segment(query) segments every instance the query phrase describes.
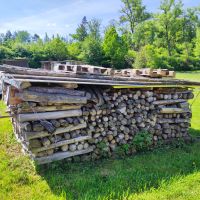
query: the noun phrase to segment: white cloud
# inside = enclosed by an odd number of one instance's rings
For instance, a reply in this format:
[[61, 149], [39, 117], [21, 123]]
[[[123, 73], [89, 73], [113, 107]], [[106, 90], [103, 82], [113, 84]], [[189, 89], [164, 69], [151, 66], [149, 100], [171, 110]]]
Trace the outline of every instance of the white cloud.
[[56, 34], [58, 33], [64, 35], [74, 32], [75, 29], [80, 22], [83, 16], [87, 16], [90, 19], [94, 17], [96, 18], [100, 18], [104, 24], [108, 22], [111, 19], [116, 17], [119, 9], [120, 9], [120, 0], [104, 0], [100, 1], [92, 0], [76, 0], [72, 1], [67, 1], [68, 3], [59, 7], [48, 10], [44, 12], [41, 12], [31, 16], [25, 16], [14, 20], [1, 23], [0, 28], [0, 32], [4, 32], [8, 30], [13, 30], [11, 31], [20, 30], [26, 30], [32, 33], [37, 33], [43, 36], [45, 32], [51, 34]]

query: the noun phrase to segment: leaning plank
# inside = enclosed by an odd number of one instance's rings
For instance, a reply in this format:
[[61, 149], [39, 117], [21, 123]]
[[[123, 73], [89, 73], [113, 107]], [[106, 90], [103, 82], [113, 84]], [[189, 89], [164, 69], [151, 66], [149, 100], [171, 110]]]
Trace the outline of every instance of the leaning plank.
[[39, 113], [23, 114], [19, 114], [18, 117], [18, 121], [21, 122], [32, 121], [45, 119], [49, 120], [47, 119], [56, 119], [68, 117], [75, 117], [80, 116], [82, 115], [82, 111], [79, 109], [77, 110], [60, 111], [54, 112], [49, 112]]
[[183, 99], [180, 99], [176, 100], [162, 100], [154, 101], [153, 104], [156, 105], [162, 105], [173, 104], [186, 102], [187, 101]]
[[73, 96], [62, 94], [56, 94], [58, 95], [52, 94], [38, 92], [28, 91], [24, 91], [19, 93], [18, 93], [15, 95], [25, 101], [39, 102], [50, 103], [55, 104], [53, 103], [68, 104], [66, 103], [73, 104], [71, 103], [86, 104], [87, 102], [87, 98], [82, 96]]
[[160, 113], [170, 114], [183, 113], [189, 112], [189, 109], [175, 108], [161, 108]]
[[[64, 133], [69, 132], [76, 130], [83, 129], [81, 128], [86, 128], [87, 126], [86, 122], [76, 125], [70, 125], [67, 127], [61, 128], [57, 128], [55, 132], [53, 134], [55, 135]], [[42, 131], [40, 132], [22, 132], [22, 134], [24, 134], [26, 139], [28, 140], [33, 139], [49, 136], [52, 135], [46, 131]]]
[[79, 151], [71, 152], [62, 152], [56, 153], [52, 155], [44, 157], [38, 158], [34, 158], [34, 159], [37, 163], [38, 164], [43, 164], [52, 162], [58, 160], [62, 160], [62, 159], [71, 157], [83, 154], [85, 154], [89, 153], [93, 151], [93, 149], [91, 146], [90, 148]]
[[39, 92], [41, 92], [55, 94], [64, 94], [74, 96], [85, 96], [85, 91], [76, 90], [68, 89], [61, 87], [32, 87], [28, 88], [28, 91]]
[[25, 113], [32, 113], [33, 111], [38, 113], [39, 112], [44, 112], [57, 111], [68, 110], [79, 109], [83, 106], [81, 105], [56, 105], [54, 106], [37, 106], [33, 108], [18, 108], [17, 111], [18, 114]]
[[34, 153], [36, 153], [50, 149], [62, 146], [68, 144], [72, 144], [78, 142], [80, 142], [91, 139], [91, 136], [80, 136], [82, 137], [75, 138], [68, 140], [61, 141], [56, 143], [50, 144], [52, 145], [45, 147], [45, 146], [38, 148], [34, 148], [30, 150]]

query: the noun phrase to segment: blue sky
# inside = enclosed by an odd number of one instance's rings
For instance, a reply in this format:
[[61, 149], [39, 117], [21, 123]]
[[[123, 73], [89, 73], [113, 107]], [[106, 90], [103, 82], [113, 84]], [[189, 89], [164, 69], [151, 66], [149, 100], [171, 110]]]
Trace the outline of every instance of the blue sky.
[[[50, 35], [59, 33], [64, 36], [74, 32], [77, 26], [80, 22], [83, 16], [87, 16], [87, 19], [96, 18], [101, 19], [103, 26], [105, 26], [113, 19], [118, 19], [120, 14], [119, 11], [122, 5], [120, 0], [0, 0], [0, 33], [9, 30], [13, 31], [18, 30], [27, 30], [31, 33], [37, 33], [42, 36], [43, 36], [46, 31]], [[149, 11], [156, 11], [159, 6], [160, 0], [143, 0], [144, 3]], [[200, 0], [183, 0], [185, 7], [196, 6], [200, 5]]]

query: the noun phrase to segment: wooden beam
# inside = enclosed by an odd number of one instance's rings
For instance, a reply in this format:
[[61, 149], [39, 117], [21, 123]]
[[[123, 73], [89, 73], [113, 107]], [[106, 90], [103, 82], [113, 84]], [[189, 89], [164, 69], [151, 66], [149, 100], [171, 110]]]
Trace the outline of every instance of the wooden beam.
[[51, 149], [62, 146], [68, 144], [72, 144], [78, 142], [80, 142], [91, 139], [93, 137], [89, 136], [81, 136], [79, 137], [67, 140], [62, 141], [55, 143], [52, 144], [46, 147], [45, 146], [37, 148], [33, 148], [32, 147], [31, 152], [36, 153], [50, 149]]
[[164, 119], [159, 119], [158, 118], [157, 123], [162, 123], [160, 124], [167, 123], [189, 123], [190, 121], [190, 119], [180, 119], [176, 118], [178, 119], [174, 118], [176, 119], [172, 119], [162, 118]]
[[35, 160], [37, 164], [43, 164], [48, 163], [59, 160], [63, 160], [62, 159], [71, 157], [83, 154], [85, 154], [89, 153], [93, 151], [93, 149], [91, 146], [90, 148], [78, 151], [72, 152], [61, 152], [55, 153], [52, 155], [44, 157], [38, 158], [34, 158], [34, 160]]
[[86, 104], [87, 102], [87, 98], [82, 96], [72, 96], [64, 94], [56, 94], [58, 95], [53, 94], [37, 92], [29, 91], [24, 91], [16, 94], [16, 96], [20, 98], [24, 101], [41, 102], [46, 103], [50, 103], [55, 104], [53, 103], [67, 104], [71, 104], [75, 103], [80, 104]]
[[180, 99], [176, 100], [162, 100], [154, 101], [153, 104], [156, 105], [164, 105], [173, 104], [186, 102], [188, 100], [183, 99]]
[[[53, 134], [55, 135], [69, 132], [76, 130], [82, 129], [87, 127], [87, 125], [85, 121], [84, 123], [83, 123], [76, 125], [69, 125], [68, 127], [58, 128], [56, 130]], [[27, 140], [39, 138], [44, 137], [52, 135], [46, 131], [36, 132], [27, 132], [23, 131], [22, 134], [26, 136], [25, 137]]]
[[86, 92], [84, 91], [78, 90], [68, 89], [61, 87], [29, 87], [27, 90], [29, 91], [46, 93], [55, 94], [64, 94], [74, 96], [82, 96], [84, 97]]
[[186, 113], [191, 111], [189, 109], [175, 108], [161, 108], [160, 113], [171, 114], [182, 113]]
[[35, 112], [39, 113], [42, 112], [48, 112], [55, 111], [70, 110], [79, 109], [83, 106], [81, 105], [56, 105], [54, 106], [39, 106], [33, 107], [33, 109], [29, 108], [31, 107], [27, 108], [18, 108], [17, 111], [18, 114], [27, 113], [32, 113], [34, 109], [34, 113]]
[[39, 113], [23, 114], [18, 114], [18, 118], [17, 116], [19, 122], [22, 122], [33, 121], [45, 119], [47, 120], [52, 119], [56, 119], [70, 117], [75, 117], [82, 116], [82, 112], [79, 108], [78, 110], [59, 111], [55, 112], [49, 112]]
[[27, 88], [31, 86], [31, 83], [28, 81], [26, 81], [14, 79], [12, 77], [10, 78], [4, 75], [2, 78], [2, 80], [8, 84], [12, 85], [14, 87], [20, 90]]

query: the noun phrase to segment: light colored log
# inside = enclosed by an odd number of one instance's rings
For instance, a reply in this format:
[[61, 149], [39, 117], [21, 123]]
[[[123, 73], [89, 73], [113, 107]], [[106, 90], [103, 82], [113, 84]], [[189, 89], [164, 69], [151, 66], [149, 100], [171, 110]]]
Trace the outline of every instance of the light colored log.
[[179, 113], [183, 113], [190, 112], [190, 110], [189, 109], [175, 108], [161, 108], [160, 113], [172, 114], [170, 113], [174, 114]]
[[67, 103], [71, 104], [75, 103], [82, 104], [86, 104], [87, 102], [87, 98], [85, 97], [77, 96], [73, 96], [62, 94], [57, 95], [53, 94], [44, 93], [28, 91], [24, 91], [20, 93], [18, 93], [15, 95], [25, 101], [41, 102], [52, 103], [52, 104], [56, 103], [67, 104]]
[[177, 100], [162, 100], [151, 102], [155, 105], [164, 105], [173, 104], [185, 102], [187, 101], [183, 99], [179, 99]]
[[82, 112], [79, 108], [78, 110], [59, 111], [55, 112], [49, 112], [39, 113], [23, 114], [19, 114], [18, 117], [18, 121], [20, 122], [33, 121], [45, 119], [47, 120], [50, 119], [56, 119], [70, 117], [75, 117], [82, 116]]
[[71, 152], [64, 152], [54, 153], [53, 155], [39, 158], [35, 158], [34, 160], [38, 163], [36, 164], [43, 164], [52, 162], [58, 160], [63, 160], [61, 159], [72, 157], [77, 155], [86, 154], [93, 151], [93, 149], [91, 146], [90, 148], [79, 151]]
[[[75, 125], [70, 125], [67, 127], [55, 129], [57, 130], [54, 132], [54, 136], [55, 135], [63, 133], [70, 132], [76, 130], [83, 129], [81, 128], [86, 128], [87, 126], [86, 122], [85, 122], [83, 123], [82, 123], [78, 125], [74, 126]], [[38, 132], [24, 132], [26, 131], [22, 132], [28, 140], [36, 138], [47, 137], [45, 136], [50, 136], [51, 134], [46, 131]]]

